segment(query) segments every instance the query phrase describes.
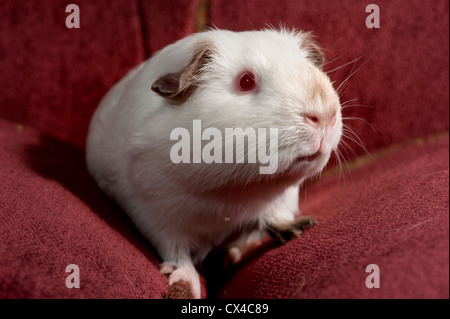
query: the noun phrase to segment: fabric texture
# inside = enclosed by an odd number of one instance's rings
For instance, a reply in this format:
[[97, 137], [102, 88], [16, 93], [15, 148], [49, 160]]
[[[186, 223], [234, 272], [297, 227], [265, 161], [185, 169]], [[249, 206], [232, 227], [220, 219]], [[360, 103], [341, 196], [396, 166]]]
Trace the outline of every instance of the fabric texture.
[[59, 139], [83, 148], [85, 143], [90, 118], [101, 99], [110, 87], [154, 51], [194, 31], [191, 21], [195, 21], [195, 1], [176, 1], [164, 2], [117, 0], [111, 1], [101, 0], [97, 1], [81, 0], [76, 2], [80, 11], [80, 29], [68, 29], [65, 24], [68, 14], [65, 7], [72, 2], [55, 0], [29, 1], [4, 0], [0, 8], [2, 18], [0, 22], [0, 77], [2, 84], [0, 88], [0, 116], [9, 120], [36, 127], [46, 133]]
[[[349, 0], [343, 1], [313, 0], [298, 1], [292, 0], [280, 2], [276, 0], [251, 0], [243, 2], [238, 0], [220, 0], [211, 2], [211, 23], [217, 27], [234, 30], [260, 29], [271, 25], [277, 28], [281, 22], [287, 27], [307, 31], [312, 31], [318, 42], [324, 49], [326, 64], [324, 68], [337, 88], [354, 72], [350, 79], [340, 89], [341, 102], [359, 105], [343, 109], [343, 116], [349, 118], [344, 121], [360, 138], [365, 147], [370, 151], [449, 128], [449, 76], [448, 71], [449, 51], [448, 22], [449, 2], [444, 0], [425, 3], [419, 0], [408, 1], [407, 5], [401, 0], [376, 1], [380, 12], [380, 29], [368, 29], [365, 24], [366, 18], [371, 13], [366, 13], [366, 6], [374, 2]], [[346, 132], [356, 143], [349, 138], [344, 139], [358, 155], [366, 153], [359, 145], [360, 141], [351, 133]], [[342, 66], [358, 58], [358, 60], [346, 66]]]
[[[158, 270], [159, 260], [154, 252], [119, 208], [102, 194], [87, 172], [83, 152], [74, 147], [43, 135], [33, 129], [12, 124], [1, 120], [0, 125], [0, 159], [0, 177], [2, 188], [0, 194], [1, 233], [0, 250], [0, 298], [163, 298], [168, 288], [167, 280]], [[66, 266], [76, 264], [80, 270], [80, 289], [67, 289], [65, 282], [67, 277]]]
[[[361, 140], [348, 131], [340, 150], [349, 162], [356, 155], [359, 160], [348, 164], [352, 171], [341, 176], [333, 170], [334, 158], [321, 179], [309, 184], [301, 195], [300, 208], [303, 214], [316, 217], [320, 223], [283, 247], [271, 241], [259, 248], [238, 265], [224, 267], [223, 251], [212, 252], [201, 268], [202, 295], [211, 298], [449, 298], [449, 179], [448, 1], [442, 0], [426, 3], [419, 1], [379, 1], [381, 24], [379, 29], [365, 28], [367, 2], [348, 0], [336, 2], [324, 1], [269, 0], [227, 1], [180, 0], [172, 1], [78, 0], [81, 28], [68, 30], [65, 25], [67, 1], [52, 0], [32, 1], [4, 0], [0, 8], [0, 239], [0, 298], [164, 298], [169, 287], [167, 278], [158, 272], [159, 257], [122, 211], [100, 191], [86, 170], [84, 148], [90, 118], [106, 91], [132, 68], [161, 48], [193, 32], [198, 27], [198, 9], [208, 10], [209, 26], [234, 30], [256, 29], [284, 22], [286, 26], [314, 32], [327, 57], [326, 69], [337, 87], [346, 80], [339, 91], [344, 105], [344, 122]], [[66, 266], [79, 265], [81, 289], [66, 288]], [[366, 265], [377, 264], [380, 271], [380, 289], [367, 289]], [[368, 163], [361, 141], [375, 157], [375, 162]], [[187, 295], [183, 287], [173, 293], [178, 296]]]
[[[302, 214], [312, 216], [319, 221], [318, 225], [306, 230], [300, 238], [280, 247], [272, 243], [260, 249], [237, 268], [220, 292], [220, 298], [448, 298], [449, 263], [449, 187], [449, 146], [448, 137], [419, 145], [413, 145], [394, 151], [390, 154], [378, 159], [372, 164], [353, 171], [348, 175], [325, 178], [310, 187], [301, 195], [300, 206]], [[378, 265], [380, 273], [380, 288], [367, 289], [366, 284], [366, 267], [372, 264]]]

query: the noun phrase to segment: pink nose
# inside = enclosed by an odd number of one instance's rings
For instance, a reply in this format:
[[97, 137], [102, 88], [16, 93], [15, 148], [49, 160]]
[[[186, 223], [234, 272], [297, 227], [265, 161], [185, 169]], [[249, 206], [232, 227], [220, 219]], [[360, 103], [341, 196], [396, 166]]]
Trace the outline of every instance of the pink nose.
[[314, 128], [317, 128], [322, 126], [329, 127], [333, 127], [336, 123], [337, 117], [335, 112], [331, 117], [329, 116], [319, 116], [321, 115], [310, 113], [312, 114], [308, 114], [304, 115], [305, 121], [307, 124]]

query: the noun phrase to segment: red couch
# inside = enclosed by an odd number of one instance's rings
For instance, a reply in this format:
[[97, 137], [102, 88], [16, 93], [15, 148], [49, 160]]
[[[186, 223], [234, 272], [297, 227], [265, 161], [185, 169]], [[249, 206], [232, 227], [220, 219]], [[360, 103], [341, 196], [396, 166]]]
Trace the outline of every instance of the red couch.
[[[449, 298], [449, 73], [448, 1], [377, 1], [380, 11], [380, 29], [366, 28], [366, 7], [371, 1], [277, 0], [169, 1], [87, 1], [26, 1], [4, 0], [0, 8], [0, 298], [162, 298], [168, 290], [167, 278], [158, 272], [159, 258], [118, 207], [100, 192], [86, 170], [83, 149], [90, 117], [105, 92], [130, 69], [159, 49], [201, 27], [204, 20], [220, 29], [245, 30], [283, 22], [288, 26], [314, 31], [325, 51], [328, 62], [325, 68], [338, 86], [355, 70], [360, 69], [347, 81], [341, 102], [356, 99], [349, 104], [366, 105], [348, 107], [343, 110], [345, 122], [360, 138], [372, 157], [367, 156], [354, 137], [344, 139], [349, 146], [341, 149], [348, 161], [340, 175], [333, 158], [321, 179], [309, 184], [301, 196], [300, 206], [303, 213], [317, 218], [320, 223], [284, 246], [270, 241], [236, 266], [223, 267], [222, 252], [211, 253], [202, 268], [204, 296], [217, 298]], [[80, 9], [80, 29], [66, 29], [66, 5], [76, 3]], [[80, 288], [67, 289], [66, 284], [66, 266], [74, 263], [80, 268]], [[379, 266], [380, 288], [366, 288], [366, 266], [372, 264]]]

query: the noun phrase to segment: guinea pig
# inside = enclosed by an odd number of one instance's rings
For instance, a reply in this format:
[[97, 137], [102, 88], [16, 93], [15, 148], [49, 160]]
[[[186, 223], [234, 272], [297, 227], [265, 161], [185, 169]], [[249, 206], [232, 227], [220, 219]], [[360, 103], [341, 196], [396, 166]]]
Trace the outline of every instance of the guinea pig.
[[[103, 191], [117, 202], [129, 216], [139, 230], [153, 245], [162, 259], [161, 272], [169, 276], [169, 285], [183, 281], [188, 284], [193, 298], [201, 298], [199, 275], [196, 268], [212, 249], [227, 245], [234, 260], [239, 261], [246, 247], [270, 233], [282, 238], [298, 235], [303, 228], [313, 223], [310, 218], [299, 217], [299, 188], [305, 180], [320, 173], [339, 144], [343, 128], [339, 97], [328, 77], [323, 71], [324, 54], [310, 33], [288, 29], [236, 32], [216, 29], [190, 35], [164, 48], [132, 70], [108, 92], [95, 112], [90, 124], [86, 149], [88, 170]], [[241, 147], [232, 148], [238, 139]], [[230, 139], [226, 132], [234, 132]]]

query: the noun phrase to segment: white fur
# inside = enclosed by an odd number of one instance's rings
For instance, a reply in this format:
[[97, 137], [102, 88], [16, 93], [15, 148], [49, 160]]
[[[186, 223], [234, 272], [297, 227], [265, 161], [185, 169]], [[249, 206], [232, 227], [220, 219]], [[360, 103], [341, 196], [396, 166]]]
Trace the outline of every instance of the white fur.
[[[342, 132], [342, 124], [339, 99], [327, 76], [313, 64], [307, 49], [301, 49], [303, 38], [302, 32], [267, 30], [236, 33], [222, 30], [213, 30], [207, 32], [194, 34], [168, 46], [134, 69], [109, 91], [94, 114], [90, 127], [87, 143], [87, 163], [90, 172], [104, 191], [118, 202], [143, 234], [149, 239], [164, 261], [177, 265], [170, 278], [171, 283], [184, 279], [191, 283], [194, 297], [200, 298], [200, 284], [194, 266], [202, 261], [210, 250], [224, 243], [228, 236], [251, 223], [258, 224], [262, 230], [266, 225], [291, 220], [298, 211], [298, 198], [299, 186], [303, 180], [321, 171], [339, 142]], [[170, 148], [175, 142], [169, 140], [171, 130], [177, 127], [191, 128], [193, 119], [201, 119], [203, 127], [216, 127], [222, 130], [227, 127], [279, 128], [279, 173], [271, 176], [259, 175], [259, 164], [173, 164], [169, 158]], [[202, 83], [182, 105], [175, 105], [151, 90], [152, 84], [163, 75], [180, 71], [191, 61], [195, 45], [205, 40], [214, 45], [214, 57], [200, 75]], [[245, 94], [236, 92], [234, 84], [236, 76], [245, 70], [250, 70], [257, 75], [260, 86], [258, 91]], [[333, 127], [314, 128], [306, 123], [303, 115], [309, 112], [325, 117], [332, 112], [337, 112], [337, 122]], [[296, 158], [313, 154], [320, 148], [324, 153], [312, 162], [295, 162]]]

